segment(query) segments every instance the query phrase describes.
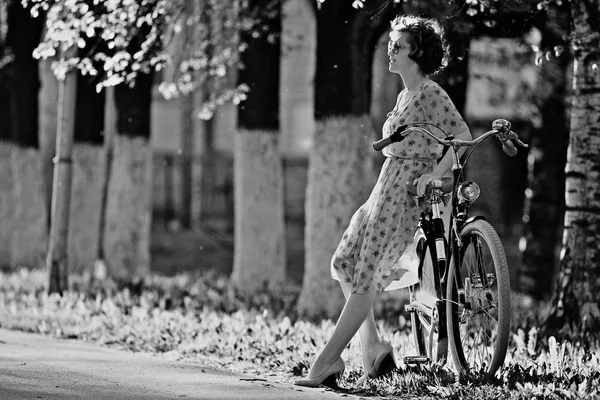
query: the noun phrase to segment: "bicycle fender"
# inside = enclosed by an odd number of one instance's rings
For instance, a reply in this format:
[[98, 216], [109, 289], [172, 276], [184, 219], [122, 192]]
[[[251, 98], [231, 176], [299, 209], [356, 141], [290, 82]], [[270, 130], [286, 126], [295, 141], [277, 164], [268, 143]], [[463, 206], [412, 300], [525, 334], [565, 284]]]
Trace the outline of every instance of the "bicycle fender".
[[463, 225], [464, 226], [468, 224], [477, 220], [487, 220], [484, 216], [480, 215], [476, 215], [478, 216], [473, 216], [468, 218]]

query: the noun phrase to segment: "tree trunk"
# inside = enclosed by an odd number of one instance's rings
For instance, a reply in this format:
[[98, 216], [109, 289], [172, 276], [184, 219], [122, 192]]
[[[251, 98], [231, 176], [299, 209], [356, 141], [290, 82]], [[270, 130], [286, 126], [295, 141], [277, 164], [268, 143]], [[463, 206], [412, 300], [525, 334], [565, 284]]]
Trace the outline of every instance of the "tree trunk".
[[37, 59], [33, 59], [32, 52], [39, 42], [43, 25], [43, 18], [32, 18], [28, 10], [24, 9], [19, 1], [15, 0], [8, 3], [6, 18], [6, 47], [10, 61], [4, 68], [7, 74], [8, 84], [9, 114], [7, 120], [2, 121], [2, 126], [8, 126], [10, 130], [9, 138], [18, 145], [11, 153], [11, 163], [14, 205], [12, 222], [11, 261], [12, 266], [42, 267], [48, 243], [47, 227], [47, 210], [44, 203], [43, 171], [38, 152], [38, 93], [40, 85]]
[[[59, 83], [52, 71], [51, 66], [52, 60], [39, 60], [39, 70], [41, 85], [38, 97], [39, 105], [39, 143], [42, 166], [44, 186], [44, 199], [47, 211], [51, 209], [53, 172], [54, 165], [52, 161], [55, 155], [56, 147], [57, 114]], [[48, 211], [47, 216], [47, 232], [50, 228], [50, 214]]]
[[563, 247], [558, 278], [551, 312], [545, 324], [548, 334], [569, 335], [585, 337], [589, 335], [598, 335], [600, 314], [600, 224], [600, 148], [600, 77], [598, 70], [600, 63], [600, 53], [598, 49], [600, 42], [600, 3], [592, 0], [573, 0], [571, 4], [573, 27], [572, 44], [575, 50], [573, 76], [573, 92], [570, 127], [571, 132], [567, 157], [565, 191], [566, 208], [564, 223]]
[[212, 191], [216, 190], [218, 169], [218, 165], [220, 158], [215, 148], [215, 142], [214, 138], [215, 130], [215, 119], [214, 117], [209, 120], [202, 120], [198, 122], [201, 124], [201, 144], [202, 142], [200, 157], [198, 163], [192, 163], [192, 174], [194, 184], [192, 188], [192, 213], [191, 217], [195, 224], [201, 227], [204, 222], [208, 222], [215, 217], [211, 211], [214, 209], [214, 199], [211, 195]]
[[104, 90], [100, 92], [96, 92], [96, 80], [88, 76], [78, 75], [76, 102], [77, 106], [75, 116], [75, 122], [74, 141], [78, 143], [84, 143], [102, 146], [104, 139], [104, 132], [105, 126], [104, 117], [104, 113], [106, 94]]
[[95, 91], [95, 81], [92, 77], [78, 75], [76, 102], [73, 160], [74, 165], [73, 174], [73, 185], [71, 203], [68, 248], [69, 267], [71, 274], [84, 274], [89, 275], [96, 260], [98, 253], [102, 207], [102, 183], [105, 179], [105, 160], [103, 144], [105, 132], [104, 114], [106, 91], [99, 92]]
[[150, 143], [150, 110], [152, 87], [152, 75], [139, 75], [133, 88], [123, 84], [115, 87], [115, 99], [117, 114], [117, 131], [113, 143], [113, 154], [106, 209], [104, 240], [103, 245], [109, 276], [118, 281], [129, 283], [138, 281], [148, 274], [150, 266], [150, 257], [151, 197], [152, 184], [151, 176], [152, 154]]
[[23, 147], [38, 148], [38, 93], [40, 86], [38, 67], [38, 61], [33, 58], [32, 53], [39, 43], [44, 23], [44, 18], [32, 18], [28, 10], [23, 8], [20, 1], [12, 0], [8, 7], [7, 20], [8, 26], [6, 38], [7, 47], [12, 57], [12, 62], [6, 66], [8, 70], [10, 106], [10, 138]]
[[53, 184], [50, 235], [49, 246], [46, 261], [49, 276], [48, 293], [64, 293], [68, 288], [68, 279], [69, 275], [67, 253], [72, 174], [72, 149], [74, 130], [77, 75], [72, 71], [67, 74], [64, 80], [59, 83], [56, 152]]
[[[195, 104], [195, 91], [186, 95], [181, 98], [181, 130], [180, 134], [181, 142], [181, 162], [180, 166], [181, 186], [181, 224], [186, 229], [190, 229], [192, 225], [193, 174], [194, 138], [194, 127], [193, 123]], [[188, 2], [184, 4], [183, 13], [183, 18], [185, 22], [183, 33], [185, 36], [183, 40], [189, 41], [193, 41], [196, 24], [192, 24], [188, 23], [188, 19], [194, 16], [194, 14], [200, 12], [196, 6], [197, 2]], [[206, 2], [205, 8], [201, 12], [206, 13], [210, 6], [210, 2]], [[201, 18], [201, 23], [206, 21]], [[210, 24], [207, 29], [210, 32]], [[208, 39], [210, 42], [210, 33]]]
[[0, 228], [0, 243], [6, 244], [0, 246], [0, 269], [5, 270], [9, 270], [12, 264], [12, 246], [11, 246], [14, 229], [13, 229], [16, 200], [14, 197], [14, 182], [11, 165], [12, 154], [16, 146], [15, 144], [4, 140], [0, 140], [0, 221], [2, 221]]
[[[315, 90], [315, 108], [316, 130], [313, 150], [310, 155], [307, 187], [305, 243], [306, 255], [303, 285], [298, 304], [298, 314], [311, 318], [336, 317], [342, 309], [343, 296], [338, 284], [330, 277], [330, 262], [336, 247], [353, 214], [366, 199], [375, 181], [373, 174], [371, 143], [376, 138], [369, 113], [371, 98], [371, 81], [374, 49], [379, 38], [389, 27], [389, 20], [394, 17], [392, 6], [377, 18], [371, 19], [369, 12], [355, 10], [350, 2], [340, 0], [327, 0], [317, 12], [317, 44]], [[376, 8], [383, 2], [368, 2], [365, 6]]]
[[[13, 61], [13, 56], [10, 48], [7, 42], [6, 38], [9, 26], [8, 21], [8, 4], [5, 2], [0, 2], [0, 93], [8, 93], [10, 89], [10, 69], [9, 64]], [[4, 121], [0, 126], [0, 140], [6, 141], [11, 138], [11, 128], [10, 124], [11, 120], [10, 115], [11, 110], [10, 103], [10, 98], [7, 96], [0, 96], [0, 121]]]
[[106, 263], [104, 248], [104, 241], [105, 239], [110, 177], [112, 176], [112, 169], [114, 140], [117, 130], [117, 113], [115, 101], [115, 87], [109, 87], [104, 90], [106, 90], [104, 108], [104, 135], [103, 158], [101, 163], [102, 169], [100, 184], [99, 205], [98, 235], [95, 247], [97, 251], [93, 266], [93, 278], [100, 280], [106, 278], [108, 269]]
[[90, 274], [97, 256], [100, 232], [100, 221], [102, 210], [102, 183], [105, 179], [105, 159], [103, 147], [87, 143], [73, 143], [73, 169], [70, 214], [69, 218], [68, 261], [70, 274]]
[[[279, 8], [271, 19], [267, 21], [270, 33], [277, 34], [277, 39], [270, 42], [265, 35], [253, 39], [249, 34], [241, 38], [248, 42], [248, 49], [241, 55], [244, 68], [239, 71], [239, 80], [250, 87], [248, 98], [239, 106], [238, 123], [240, 130], [235, 139], [235, 249], [232, 279], [234, 285], [247, 291], [259, 289], [265, 285], [273, 287], [285, 280], [286, 259], [284, 213], [283, 173], [279, 144], [279, 67], [281, 52], [280, 44], [281, 22], [281, 12]], [[258, 0], [251, 2], [251, 7], [260, 7], [270, 0]]]
[[192, 210], [193, 188], [193, 171], [194, 149], [194, 132], [193, 128], [194, 108], [194, 93], [190, 93], [181, 99], [181, 162], [180, 166], [181, 182], [181, 223], [183, 228], [190, 229], [192, 225]]
[[236, 286], [249, 291], [259, 289], [264, 285], [274, 287], [284, 282], [286, 275], [285, 266], [286, 256], [283, 199], [283, 172], [279, 147], [279, 136], [274, 131], [240, 130], [236, 138], [234, 158], [235, 196], [235, 249], [232, 279]]
[[11, 154], [11, 165], [13, 181], [13, 189], [14, 209], [12, 229], [13, 231], [12, 240], [11, 261], [12, 267], [24, 266], [30, 268], [38, 268], [43, 267], [48, 245], [48, 233], [47, 229], [48, 211], [46, 207], [44, 195], [45, 189], [43, 177], [43, 168], [39, 150], [35, 148], [26, 148], [19, 146], [15, 146]]
[[331, 278], [330, 271], [331, 258], [353, 214], [367, 198], [375, 180], [369, 150], [374, 134], [370, 117], [366, 116], [359, 117], [348, 116], [344, 117], [331, 117], [324, 121], [318, 121], [313, 150], [309, 159], [308, 182], [306, 201], [305, 257], [305, 267], [302, 291], [298, 303], [299, 314], [314, 319], [322, 317], [333, 318], [339, 314], [344, 302], [339, 284]]
[[[214, 216], [214, 198], [212, 194], [216, 189], [218, 164], [220, 159], [215, 149], [215, 142], [216, 118], [220, 110], [218, 109], [211, 119], [206, 120], [193, 117], [201, 133], [198, 145], [193, 144], [196, 149], [200, 149], [199, 163], [190, 157], [192, 179], [193, 184], [190, 189], [191, 213], [190, 218], [194, 225], [204, 229], [204, 224], [210, 224], [222, 216]], [[213, 8], [212, 2], [206, 2], [200, 11], [200, 24], [211, 27], [205, 33], [204, 40], [208, 42], [204, 53], [209, 60], [213, 54], [219, 53], [219, 42], [216, 38], [223, 37], [225, 28], [218, 22], [214, 22], [220, 18], [219, 13], [224, 11], [222, 7]], [[211, 95], [220, 90], [211, 90], [220, 79], [215, 77], [205, 80], [199, 90], [187, 96], [185, 107], [192, 111], [210, 100]], [[226, 78], [231, 86], [237, 85], [238, 78], [233, 69], [229, 69]], [[240, 4], [236, 3], [233, 5], [237, 8]]]
[[[565, 103], [567, 95], [567, 69], [570, 64], [570, 54], [566, 50], [560, 56], [544, 59], [539, 69], [537, 99], [540, 121], [536, 123], [530, 143], [528, 162], [528, 181], [529, 187], [526, 194], [523, 219], [524, 223], [522, 259], [519, 265], [518, 290], [537, 299], [541, 299], [550, 295], [556, 274], [558, 255], [556, 251], [560, 236], [564, 214], [565, 166], [569, 134]], [[552, 6], [548, 10], [548, 18], [540, 47], [544, 49], [552, 49], [556, 46], [568, 45], [565, 41], [568, 36], [570, 19], [568, 5], [561, 7]]]

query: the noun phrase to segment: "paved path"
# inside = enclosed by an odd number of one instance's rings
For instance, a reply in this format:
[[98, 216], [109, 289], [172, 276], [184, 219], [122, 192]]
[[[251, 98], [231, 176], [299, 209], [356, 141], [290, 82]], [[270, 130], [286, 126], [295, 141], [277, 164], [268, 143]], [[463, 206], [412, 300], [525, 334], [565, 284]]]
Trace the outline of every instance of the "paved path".
[[278, 383], [221, 370], [210, 369], [196, 363], [169, 361], [145, 355], [110, 349], [79, 341], [54, 339], [38, 335], [0, 329], [0, 400], [39, 399], [216, 399], [231, 400], [244, 399], [289, 400], [318, 399], [351, 399], [356, 397], [321, 389], [300, 388], [290, 384]]

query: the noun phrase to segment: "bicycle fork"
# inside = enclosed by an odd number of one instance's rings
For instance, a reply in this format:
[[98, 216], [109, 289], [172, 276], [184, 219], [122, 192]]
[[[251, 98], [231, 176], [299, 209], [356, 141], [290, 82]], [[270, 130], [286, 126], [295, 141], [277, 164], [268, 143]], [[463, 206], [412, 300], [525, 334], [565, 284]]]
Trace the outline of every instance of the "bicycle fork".
[[[472, 238], [465, 242], [460, 238], [458, 231], [463, 225], [452, 218], [451, 223], [452, 228], [450, 250], [449, 258], [455, 263], [455, 284], [457, 289], [458, 299], [458, 304], [469, 310], [473, 309], [471, 303], [466, 297], [470, 297], [473, 290], [483, 289], [487, 300], [492, 302], [492, 294], [489, 288], [494, 282], [493, 274], [487, 274], [484, 269], [482, 261], [483, 259], [481, 242], [478, 238], [474, 239]], [[463, 279], [461, 271], [462, 258], [461, 247], [473, 246], [475, 257], [476, 270], [473, 275], [466, 271], [468, 276]]]

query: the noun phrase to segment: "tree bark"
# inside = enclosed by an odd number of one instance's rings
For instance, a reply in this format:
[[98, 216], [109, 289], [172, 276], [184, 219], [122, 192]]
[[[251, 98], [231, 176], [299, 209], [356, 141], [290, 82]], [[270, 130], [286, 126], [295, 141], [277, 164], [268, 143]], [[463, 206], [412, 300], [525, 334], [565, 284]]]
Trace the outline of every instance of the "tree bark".
[[75, 99], [77, 79], [76, 72], [70, 71], [59, 85], [58, 115], [57, 119], [58, 125], [57, 130], [56, 151], [52, 197], [52, 210], [50, 236], [46, 265], [49, 275], [48, 293], [64, 293], [68, 288], [68, 281], [69, 273], [67, 259], [69, 217], [70, 206], [72, 174], [72, 149], [74, 132], [75, 108]]
[[323, 121], [317, 121], [317, 130], [315, 134], [314, 148], [310, 155], [309, 162], [306, 208], [305, 248], [306, 254], [303, 284], [298, 304], [298, 311], [300, 315], [313, 319], [337, 317], [344, 303], [342, 293], [338, 283], [330, 277], [330, 263], [334, 252], [353, 214], [367, 198], [375, 180], [369, 148], [373, 141], [374, 133], [370, 116], [345, 116], [343, 117], [331, 117]]
[[23, 8], [19, 1], [13, 0], [6, 5], [4, 53], [2, 58], [4, 82], [6, 90], [2, 97], [7, 98], [8, 113], [4, 113], [0, 130], [4, 131], [0, 136], [9, 139], [18, 145], [10, 152], [11, 166], [0, 173], [10, 175], [13, 182], [11, 195], [13, 199], [8, 206], [12, 208], [11, 215], [12, 222], [7, 224], [10, 228], [10, 240], [3, 245], [11, 247], [11, 259], [9, 263], [13, 266], [39, 267], [43, 265], [48, 243], [47, 227], [47, 210], [44, 202], [43, 171], [38, 152], [38, 93], [40, 86], [38, 63], [32, 56], [32, 52], [39, 42], [44, 22], [43, 18], [32, 18], [28, 10]]
[[192, 224], [193, 174], [194, 146], [193, 114], [194, 112], [194, 94], [190, 93], [181, 99], [181, 163], [180, 167], [181, 183], [181, 223], [183, 228], [190, 229]]
[[[239, 107], [238, 120], [239, 131], [235, 139], [235, 249], [232, 281], [235, 286], [246, 291], [256, 290], [266, 286], [273, 287], [285, 281], [286, 259], [284, 213], [283, 172], [279, 142], [279, 90], [280, 80], [279, 66], [281, 54], [280, 42], [281, 24], [281, 10], [279, 7], [271, 19], [266, 22], [269, 27], [269, 34], [276, 34], [277, 39], [269, 41], [265, 34], [255, 38], [248, 34], [242, 35], [242, 40], [247, 42], [249, 48], [241, 55], [244, 68], [239, 71], [240, 82], [245, 83], [251, 88], [248, 97]], [[252, 8], [263, 7], [270, 0], [257, 0], [250, 3]]]
[[[518, 290], [537, 299], [541, 299], [550, 295], [558, 266], [556, 249], [560, 239], [560, 233], [564, 216], [565, 168], [569, 134], [565, 103], [567, 99], [567, 70], [571, 61], [570, 53], [565, 51], [558, 56], [543, 60], [539, 70], [537, 103], [540, 121], [534, 124], [528, 159], [528, 187], [523, 216], [524, 230], [521, 242], [524, 246], [518, 277]], [[540, 48], [546, 50], [551, 50], [556, 46], [569, 46], [566, 42], [570, 29], [570, 19], [568, 5], [562, 7], [552, 6], [547, 11], [548, 18]]]
[[4, 68], [8, 68], [8, 82], [10, 102], [10, 116], [8, 124], [10, 128], [10, 138], [21, 146], [38, 148], [38, 93], [40, 86], [38, 67], [38, 61], [33, 58], [32, 53], [39, 43], [44, 23], [44, 18], [32, 18], [28, 10], [23, 8], [19, 0], [11, 0], [8, 6], [7, 15], [8, 28], [6, 38], [6, 44], [12, 58], [12, 62]]
[[[4, 3], [0, 3], [0, 93], [8, 93], [10, 85], [10, 68], [6, 68], [13, 59], [13, 55], [7, 43], [6, 38], [9, 26], [8, 21], [8, 4]], [[10, 115], [11, 110], [10, 103], [10, 98], [7, 96], [0, 96], [0, 121], [4, 121], [4, 123], [0, 125], [0, 140], [6, 141], [11, 138], [11, 129], [10, 124], [11, 120]]]
[[4, 140], [0, 140], [0, 191], [2, 195], [0, 197], [0, 221], [2, 221], [0, 232], [0, 243], [6, 244], [0, 247], [0, 269], [5, 270], [10, 270], [12, 263], [12, 248], [11, 244], [14, 230], [13, 226], [14, 222], [15, 206], [16, 202], [14, 196], [14, 182], [11, 165], [11, 155], [17, 145]]
[[78, 75], [77, 90], [76, 98], [75, 127], [74, 138], [75, 142], [102, 145], [104, 140], [104, 112], [106, 93], [104, 90], [98, 93], [95, 88], [96, 84], [95, 80], [87, 76]]
[[98, 229], [98, 236], [96, 246], [96, 254], [93, 271], [95, 279], [101, 279], [106, 277], [107, 270], [104, 247], [104, 243], [106, 231], [106, 224], [108, 208], [109, 185], [112, 174], [112, 169], [114, 146], [114, 139], [117, 132], [117, 111], [115, 101], [115, 87], [106, 88], [104, 108], [104, 125], [105, 129], [104, 134], [103, 159], [101, 163], [103, 168], [100, 183], [100, 199]]
[[104, 150], [102, 146], [86, 143], [73, 143], [73, 161], [72, 184], [69, 221], [68, 260], [70, 275], [89, 275], [96, 260], [98, 253], [99, 238], [101, 230], [102, 200], [102, 184], [105, 179], [105, 163]]
[[118, 281], [126, 283], [134, 283], [141, 280], [148, 274], [150, 267], [150, 253], [149, 249], [151, 220], [151, 176], [152, 154], [150, 143], [150, 111], [152, 87], [152, 76], [141, 74], [136, 80], [135, 86], [120, 85], [115, 88], [115, 99], [117, 114], [117, 133], [114, 138], [112, 164], [109, 182], [103, 248], [109, 276]]
[[11, 168], [13, 183], [13, 210], [11, 263], [13, 268], [19, 267], [38, 268], [43, 267], [48, 245], [47, 217], [48, 210], [45, 203], [44, 193], [43, 168], [39, 149], [15, 146], [11, 154]]
[[104, 149], [102, 145], [106, 137], [104, 114], [106, 95], [106, 91], [97, 92], [95, 88], [96, 81], [93, 77], [77, 75], [77, 84], [73, 160], [74, 165], [70, 217], [68, 255], [68, 263], [71, 274], [84, 274], [89, 276], [98, 254], [102, 208], [102, 189], [105, 178], [105, 162]]
[[285, 263], [286, 259], [283, 189], [283, 172], [279, 147], [279, 136], [274, 131], [240, 130], [236, 137], [234, 158], [235, 196], [235, 243], [234, 266], [231, 279], [237, 287], [246, 291], [252, 291], [267, 287], [274, 288], [283, 283], [286, 277]]
[[[54, 157], [56, 148], [57, 115], [59, 83], [52, 71], [51, 66], [52, 60], [39, 60], [39, 69], [41, 85], [38, 98], [39, 104], [39, 142], [40, 154], [42, 162], [42, 170], [44, 185], [44, 202], [47, 210], [51, 210], [52, 191], [53, 171], [54, 165], [52, 161]], [[50, 228], [50, 213], [47, 213], [47, 232]]]
[[570, 126], [570, 138], [567, 156], [565, 191], [566, 208], [564, 222], [563, 245], [559, 272], [551, 312], [545, 323], [546, 334], [555, 334], [560, 337], [571, 336], [587, 338], [598, 335], [600, 314], [600, 224], [600, 148], [598, 144], [600, 140], [600, 76], [597, 71], [600, 66], [600, 4], [592, 0], [575, 0], [570, 2], [573, 24], [572, 46], [575, 50], [573, 70], [573, 92]]
[[[180, 167], [181, 185], [181, 224], [186, 229], [190, 229], [192, 225], [193, 174], [194, 138], [194, 127], [193, 123], [195, 103], [195, 91], [186, 95], [181, 98], [181, 130], [180, 134], [181, 142], [181, 163]], [[188, 23], [188, 19], [198, 12], [206, 13], [211, 4], [207, 1], [205, 7], [200, 11], [195, 6], [197, 2], [185, 2], [183, 10], [183, 16], [185, 23], [183, 30], [184, 37], [184, 41], [193, 41], [196, 25]], [[201, 17], [201, 22], [206, 23], [205, 19]], [[210, 41], [210, 34], [208, 34], [208, 41]], [[210, 32], [210, 24], [207, 29]]]

